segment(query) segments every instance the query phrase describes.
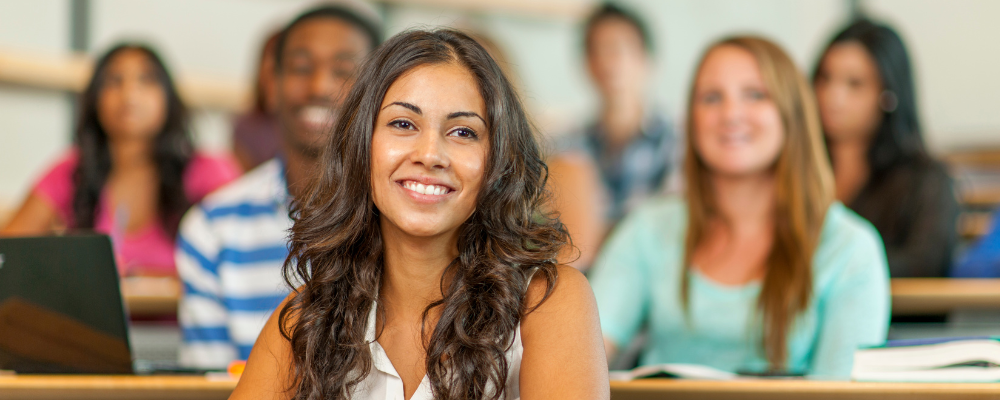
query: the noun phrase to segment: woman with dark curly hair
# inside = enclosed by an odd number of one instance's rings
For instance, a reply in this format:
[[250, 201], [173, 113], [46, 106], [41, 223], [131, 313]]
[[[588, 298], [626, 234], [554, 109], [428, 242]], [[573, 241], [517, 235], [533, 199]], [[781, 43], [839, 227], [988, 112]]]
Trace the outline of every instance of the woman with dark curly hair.
[[568, 238], [560, 222], [539, 212], [545, 199], [546, 168], [527, 117], [512, 86], [485, 50], [470, 37], [452, 30], [403, 32], [378, 48], [361, 69], [308, 192], [293, 207], [294, 222], [285, 272], [288, 283], [303, 282], [269, 320], [254, 348], [233, 398], [270, 397], [302, 399], [515, 399], [519, 398], [584, 399], [609, 398], [607, 372], [595, 303], [586, 279], [574, 269], [555, 265], [555, 257]]

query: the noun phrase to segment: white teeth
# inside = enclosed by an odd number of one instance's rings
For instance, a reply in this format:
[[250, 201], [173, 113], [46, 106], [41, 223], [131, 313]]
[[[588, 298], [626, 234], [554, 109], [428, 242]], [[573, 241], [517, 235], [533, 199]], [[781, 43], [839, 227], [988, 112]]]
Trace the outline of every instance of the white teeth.
[[415, 182], [411, 181], [407, 181], [402, 185], [407, 189], [421, 194], [428, 195], [442, 195], [448, 193], [449, 189], [446, 188], [446, 187], [434, 185], [425, 185]]
[[333, 118], [332, 112], [329, 108], [316, 106], [309, 106], [302, 109], [300, 113], [301, 118], [308, 125], [315, 127], [325, 127], [331, 123]]

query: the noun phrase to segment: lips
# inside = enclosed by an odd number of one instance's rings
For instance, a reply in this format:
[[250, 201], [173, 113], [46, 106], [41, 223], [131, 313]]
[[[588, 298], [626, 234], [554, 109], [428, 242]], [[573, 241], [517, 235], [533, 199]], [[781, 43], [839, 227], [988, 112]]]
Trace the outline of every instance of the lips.
[[750, 133], [728, 133], [720, 135], [720, 140], [722, 145], [727, 146], [735, 146], [746, 145], [750, 143], [752, 139]]

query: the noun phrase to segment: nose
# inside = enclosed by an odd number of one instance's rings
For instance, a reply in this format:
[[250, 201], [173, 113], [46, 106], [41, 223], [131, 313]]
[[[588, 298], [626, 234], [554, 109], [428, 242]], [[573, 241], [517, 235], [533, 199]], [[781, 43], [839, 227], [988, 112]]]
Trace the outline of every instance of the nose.
[[743, 103], [737, 99], [736, 99], [731, 96], [725, 96], [722, 101], [722, 113], [724, 121], [727, 125], [735, 125], [742, 121], [744, 114], [745, 108]]
[[120, 87], [122, 98], [127, 105], [132, 105], [139, 101], [142, 98], [141, 93], [144, 89], [137, 79], [123, 79]]
[[422, 165], [428, 169], [446, 169], [450, 165], [445, 144], [445, 140], [443, 135], [436, 131], [429, 130], [421, 133], [418, 137], [415, 143], [415, 147], [411, 154], [411, 162]]
[[829, 109], [834, 107], [838, 107], [846, 102], [849, 95], [847, 85], [834, 85], [826, 82], [825, 84], [817, 85], [817, 100], [822, 110], [823, 109]]
[[343, 85], [343, 81], [334, 76], [327, 68], [317, 68], [313, 73], [310, 80], [309, 90], [310, 97], [315, 100], [328, 101], [334, 101], [339, 95], [340, 90]]

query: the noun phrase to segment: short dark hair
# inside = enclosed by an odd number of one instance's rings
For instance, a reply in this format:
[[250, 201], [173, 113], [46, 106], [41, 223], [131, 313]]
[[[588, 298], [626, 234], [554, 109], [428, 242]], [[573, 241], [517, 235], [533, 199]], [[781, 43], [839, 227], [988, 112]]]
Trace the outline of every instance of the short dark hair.
[[652, 37], [647, 26], [637, 13], [613, 2], [605, 2], [595, 9], [586, 20], [584, 34], [584, 41], [583, 45], [585, 53], [589, 54], [591, 47], [591, 40], [594, 29], [600, 23], [610, 19], [618, 19], [627, 23], [633, 27], [639, 35], [647, 54], [653, 54], [653, 46]]
[[370, 40], [372, 50], [380, 45], [383, 39], [381, 24], [373, 19], [363, 15], [351, 7], [333, 4], [319, 6], [308, 10], [302, 13], [280, 31], [274, 50], [275, 54], [275, 71], [281, 72], [282, 58], [286, 44], [288, 35], [294, 28], [303, 23], [318, 18], [327, 18], [340, 20], [349, 23], [364, 33]]

